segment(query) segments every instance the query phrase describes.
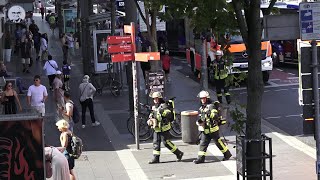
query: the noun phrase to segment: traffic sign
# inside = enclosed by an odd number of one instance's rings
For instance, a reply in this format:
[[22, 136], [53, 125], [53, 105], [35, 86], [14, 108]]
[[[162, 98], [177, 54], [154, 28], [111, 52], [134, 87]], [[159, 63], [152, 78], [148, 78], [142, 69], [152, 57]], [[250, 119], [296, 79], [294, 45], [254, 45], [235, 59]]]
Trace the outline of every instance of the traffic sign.
[[301, 3], [299, 4], [300, 24], [300, 28], [301, 40], [319, 40], [320, 38], [320, 3], [318, 2], [309, 2], [305, 3]]
[[110, 44], [118, 44], [131, 43], [131, 36], [109, 36], [107, 40], [107, 43]]
[[142, 53], [135, 53], [135, 60], [138, 61], [147, 62], [149, 60], [160, 60], [160, 53], [158, 52], [144, 52]]
[[133, 60], [132, 54], [115, 54], [111, 56], [112, 58], [112, 62], [122, 62], [129, 61]]
[[116, 53], [127, 52], [131, 52], [132, 50], [132, 46], [131, 44], [128, 44], [124, 45], [110, 45], [108, 48], [108, 53]]

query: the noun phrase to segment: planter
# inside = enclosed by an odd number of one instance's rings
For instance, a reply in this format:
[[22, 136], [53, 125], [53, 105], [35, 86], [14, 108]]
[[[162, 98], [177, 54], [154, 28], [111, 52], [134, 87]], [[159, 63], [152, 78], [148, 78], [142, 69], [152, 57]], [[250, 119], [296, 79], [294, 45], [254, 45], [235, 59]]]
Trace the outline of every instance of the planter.
[[[240, 180], [241, 175], [243, 180], [247, 179], [249, 177], [260, 177], [264, 179], [262, 180], [266, 180], [269, 177], [268, 179], [272, 180], [273, 179], [272, 166], [272, 139], [263, 134], [262, 134], [260, 139], [251, 140], [253, 139], [246, 139], [245, 136], [237, 136], [236, 139], [236, 153], [237, 175], [237, 180]], [[258, 174], [248, 175], [247, 172], [247, 162], [253, 160], [261, 160], [262, 172]], [[259, 156], [254, 156], [248, 157], [247, 152], [247, 148], [248, 146], [252, 146], [259, 145], [260, 143], [261, 149], [261, 153], [257, 153], [261, 155]], [[269, 165], [267, 168], [267, 164]]]

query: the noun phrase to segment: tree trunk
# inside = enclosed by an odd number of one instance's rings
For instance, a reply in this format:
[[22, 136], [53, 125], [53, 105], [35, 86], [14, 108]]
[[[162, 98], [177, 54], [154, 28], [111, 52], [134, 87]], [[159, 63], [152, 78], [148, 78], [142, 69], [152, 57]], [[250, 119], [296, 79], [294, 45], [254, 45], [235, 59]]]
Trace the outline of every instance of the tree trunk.
[[[151, 32], [149, 38], [149, 40], [151, 44], [151, 51], [154, 52], [158, 52], [157, 34], [156, 24], [157, 12], [155, 10], [151, 10], [150, 14], [151, 16]], [[161, 70], [161, 61], [150, 61], [151, 69], [151, 71], [157, 71]]]
[[[250, 139], [259, 140], [261, 139], [261, 108], [262, 98], [264, 86], [262, 79], [261, 58], [261, 34], [262, 32], [261, 28], [260, 9], [260, 0], [251, 0], [249, 8], [245, 15], [246, 16], [248, 31], [248, 41], [247, 48], [249, 56], [248, 61], [248, 79], [247, 94], [248, 92], [247, 101], [247, 113], [246, 134], [246, 138], [250, 140]], [[261, 159], [255, 160], [247, 160], [247, 171], [248, 175], [254, 175], [261, 174]], [[261, 143], [248, 143], [247, 150], [247, 157], [261, 157]], [[251, 177], [250, 180], [256, 180], [261, 179], [260, 177]]]

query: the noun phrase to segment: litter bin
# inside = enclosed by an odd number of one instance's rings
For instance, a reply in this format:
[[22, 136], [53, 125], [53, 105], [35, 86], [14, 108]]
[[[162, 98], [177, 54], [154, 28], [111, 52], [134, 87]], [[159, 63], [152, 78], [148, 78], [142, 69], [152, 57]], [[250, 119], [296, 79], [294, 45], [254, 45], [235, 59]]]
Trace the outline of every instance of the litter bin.
[[182, 141], [185, 143], [195, 144], [197, 142], [198, 138], [198, 128], [196, 124], [196, 123], [198, 119], [198, 111], [190, 110], [186, 111], [182, 111], [181, 114], [181, 121], [182, 137]]

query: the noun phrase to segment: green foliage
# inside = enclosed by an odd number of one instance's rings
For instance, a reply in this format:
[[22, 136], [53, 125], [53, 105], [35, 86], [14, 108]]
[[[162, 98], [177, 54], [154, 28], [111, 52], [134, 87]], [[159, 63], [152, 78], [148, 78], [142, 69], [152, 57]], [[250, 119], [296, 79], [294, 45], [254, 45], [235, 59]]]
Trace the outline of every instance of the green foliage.
[[245, 131], [244, 131], [246, 123], [246, 118], [245, 114], [240, 111], [239, 108], [242, 108], [236, 105], [235, 109], [230, 111], [230, 115], [233, 121], [233, 123], [230, 123], [229, 121], [228, 126], [230, 127], [231, 131], [233, 131], [240, 135], [245, 135]]

